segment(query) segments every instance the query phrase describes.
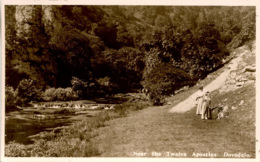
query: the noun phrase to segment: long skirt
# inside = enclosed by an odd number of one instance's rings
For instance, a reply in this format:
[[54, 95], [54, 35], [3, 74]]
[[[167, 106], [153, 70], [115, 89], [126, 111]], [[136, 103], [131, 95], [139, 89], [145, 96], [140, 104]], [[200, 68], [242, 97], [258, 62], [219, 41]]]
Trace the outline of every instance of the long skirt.
[[210, 119], [211, 119], [211, 111], [210, 107], [207, 107], [206, 112], [207, 118]]
[[211, 110], [209, 106], [208, 102], [203, 102], [201, 112], [202, 110], [201, 115], [201, 119], [210, 119], [211, 117]]
[[202, 113], [202, 109], [203, 99], [202, 97], [198, 99], [197, 107], [196, 114], [199, 115]]

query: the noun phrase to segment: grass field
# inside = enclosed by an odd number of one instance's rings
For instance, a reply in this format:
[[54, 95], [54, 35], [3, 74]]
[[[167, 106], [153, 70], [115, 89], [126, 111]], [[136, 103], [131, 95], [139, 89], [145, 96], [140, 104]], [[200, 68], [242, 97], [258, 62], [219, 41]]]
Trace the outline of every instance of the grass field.
[[[185, 113], [169, 113], [168, 111], [172, 106], [153, 107], [136, 112], [127, 117], [113, 120], [106, 123], [107, 127], [99, 128], [97, 132], [99, 135], [92, 139], [91, 138], [91, 143], [99, 148], [100, 156], [107, 157], [132, 157], [136, 156], [140, 157], [144, 156], [149, 157], [153, 156], [153, 152], [161, 153], [161, 157], [172, 157], [169, 152], [171, 152], [174, 157], [187, 157], [212, 157], [215, 153], [217, 158], [224, 157], [224, 153], [233, 154], [247, 154], [251, 158], [255, 157], [255, 90], [254, 86], [250, 85], [248, 87], [244, 87], [235, 91], [222, 95], [218, 95], [216, 91], [211, 95], [214, 99], [213, 104], [221, 103], [237, 107], [236, 110], [229, 110], [229, 115], [227, 118], [220, 120], [214, 120], [218, 114], [215, 110], [213, 113], [213, 120], [201, 120], [199, 116], [195, 115], [195, 108]], [[189, 93], [182, 93], [171, 98], [171, 100], [181, 98]], [[243, 105], [239, 106], [241, 99], [245, 101]]]

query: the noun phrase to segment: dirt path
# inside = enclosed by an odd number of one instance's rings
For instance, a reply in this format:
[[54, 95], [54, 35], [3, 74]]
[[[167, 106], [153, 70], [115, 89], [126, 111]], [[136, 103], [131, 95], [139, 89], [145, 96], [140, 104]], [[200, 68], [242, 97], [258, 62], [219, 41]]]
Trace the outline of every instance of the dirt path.
[[[244, 52], [240, 54], [235, 58], [230, 61], [228, 67], [227, 65], [227, 69], [222, 73], [214, 80], [211, 83], [204, 87], [204, 91], [210, 91], [210, 92], [215, 90], [219, 88], [225, 83], [226, 79], [230, 73], [231, 71], [236, 69], [238, 64], [242, 58], [242, 57], [247, 51], [245, 50]], [[173, 113], [175, 112], [179, 112], [179, 113], [188, 111], [189, 110], [193, 108], [196, 103], [196, 100], [195, 100], [199, 91], [197, 91], [194, 93], [186, 99], [175, 106], [171, 108], [169, 112]]]

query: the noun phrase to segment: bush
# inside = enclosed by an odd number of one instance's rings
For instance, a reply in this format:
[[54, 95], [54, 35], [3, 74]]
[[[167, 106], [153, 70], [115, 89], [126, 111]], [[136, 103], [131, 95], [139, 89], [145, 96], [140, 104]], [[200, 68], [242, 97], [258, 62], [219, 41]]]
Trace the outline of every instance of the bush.
[[41, 95], [40, 88], [38, 88], [35, 81], [31, 79], [24, 79], [20, 81], [16, 90], [17, 94], [17, 99], [16, 101], [17, 105], [21, 105], [23, 106], [27, 104], [28, 102], [33, 101], [37, 101], [41, 100]]
[[142, 83], [145, 88], [148, 89], [149, 96], [149, 100], [155, 105], [162, 105], [165, 101], [165, 96], [172, 94], [174, 94], [174, 91], [190, 83], [190, 78], [188, 74], [182, 70], [177, 68], [174, 68], [173, 66], [166, 63], [160, 63], [147, 74], [144, 81]]
[[149, 99], [153, 104], [154, 105], [158, 105], [156, 106], [160, 105], [163, 105], [165, 102], [165, 98], [166, 96], [161, 94], [160, 91], [159, 91], [155, 89], [153, 91], [149, 93]]
[[99, 89], [97, 92], [99, 93], [96, 93], [100, 96], [108, 94], [114, 94], [120, 92], [121, 88], [120, 90], [120, 86], [113, 82], [110, 77], [106, 76], [107, 77], [100, 78], [96, 80], [96, 81], [99, 86], [98, 85]]
[[6, 110], [12, 109], [15, 108], [16, 104], [17, 93], [14, 89], [14, 88], [10, 86], [6, 86], [5, 89], [5, 102]]
[[44, 91], [42, 95], [42, 98], [46, 101], [61, 101], [74, 100], [78, 99], [78, 94], [74, 91], [72, 91], [74, 90], [70, 87], [66, 88], [56, 88], [58, 89], [53, 88], [49, 88]]
[[43, 100], [48, 101], [53, 101], [57, 100], [56, 93], [56, 89], [54, 88], [49, 88], [45, 90], [42, 95]]
[[56, 89], [55, 95], [56, 93], [57, 100], [61, 101], [74, 100], [78, 98], [78, 97], [77, 93], [73, 91], [73, 89], [69, 87], [70, 88], [67, 88], [63, 89], [65, 88], [60, 88]]
[[83, 81], [76, 77], [72, 77], [72, 78], [71, 82], [73, 91], [75, 91], [78, 95], [78, 97], [84, 99], [89, 98], [93, 98], [91, 97], [95, 96], [97, 88], [96, 85], [96, 83], [89, 81], [87, 82]]

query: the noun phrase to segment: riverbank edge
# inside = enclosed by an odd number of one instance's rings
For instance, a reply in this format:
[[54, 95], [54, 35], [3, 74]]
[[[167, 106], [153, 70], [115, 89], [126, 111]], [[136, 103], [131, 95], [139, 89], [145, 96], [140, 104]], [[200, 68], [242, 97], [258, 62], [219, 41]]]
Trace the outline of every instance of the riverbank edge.
[[65, 126], [56, 128], [49, 132], [41, 133], [34, 138], [34, 144], [25, 145], [12, 141], [5, 145], [5, 156], [8, 157], [91, 157], [96, 156], [100, 154], [98, 150], [95, 145], [89, 142], [91, 138], [97, 136], [95, 129], [106, 126], [106, 121], [127, 116], [131, 111], [135, 111], [143, 109], [152, 105], [146, 100], [142, 100], [134, 102], [126, 102], [122, 104], [116, 105], [114, 110], [106, 110], [99, 113], [93, 117], [84, 119], [69, 126]]

